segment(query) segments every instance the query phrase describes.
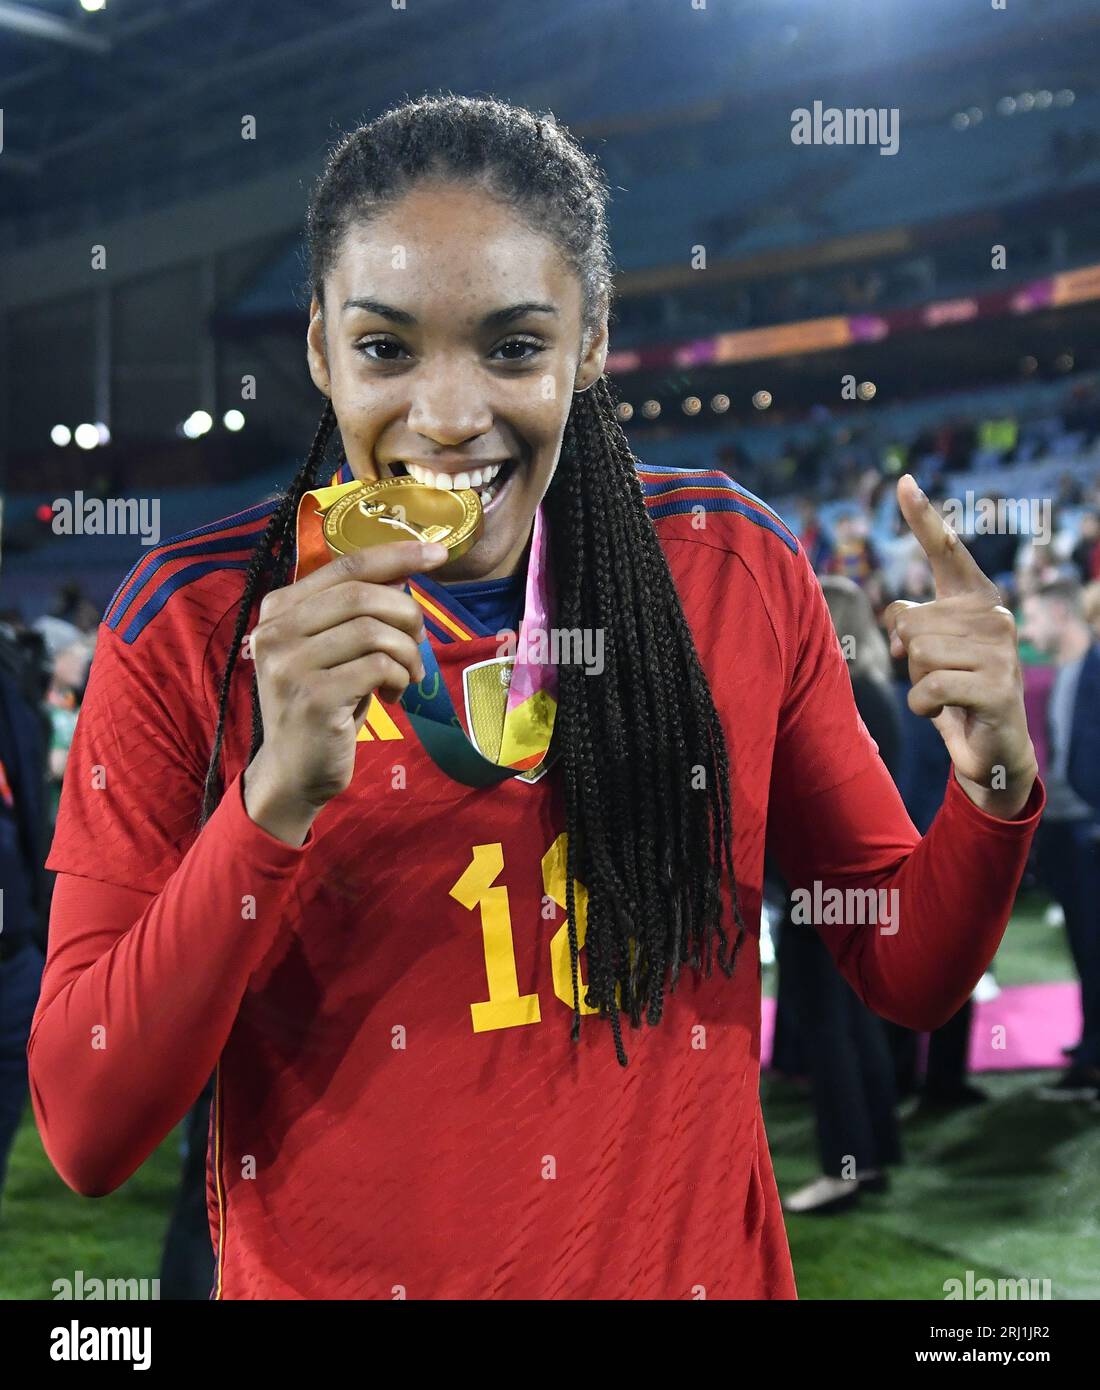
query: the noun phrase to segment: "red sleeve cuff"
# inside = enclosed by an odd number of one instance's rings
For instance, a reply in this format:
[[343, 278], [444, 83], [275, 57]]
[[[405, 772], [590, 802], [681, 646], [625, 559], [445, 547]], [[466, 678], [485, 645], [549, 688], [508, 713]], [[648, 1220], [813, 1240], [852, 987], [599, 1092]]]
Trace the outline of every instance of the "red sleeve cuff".
[[995, 834], [1011, 839], [1025, 838], [1033, 834], [1046, 803], [1045, 788], [1041, 778], [1037, 775], [1027, 800], [1016, 816], [1010, 819], [1005, 819], [992, 815], [978, 807], [967, 795], [957, 780], [953, 765], [949, 775], [944, 805], [950, 814], [959, 814], [967, 816], [982, 826], [984, 833]]
[[293, 846], [272, 835], [252, 820], [247, 811], [244, 800], [243, 771], [232, 780], [210, 821], [219, 818], [221, 833], [246, 854], [251, 867], [277, 874], [295, 870], [316, 840], [312, 826], [301, 846]]

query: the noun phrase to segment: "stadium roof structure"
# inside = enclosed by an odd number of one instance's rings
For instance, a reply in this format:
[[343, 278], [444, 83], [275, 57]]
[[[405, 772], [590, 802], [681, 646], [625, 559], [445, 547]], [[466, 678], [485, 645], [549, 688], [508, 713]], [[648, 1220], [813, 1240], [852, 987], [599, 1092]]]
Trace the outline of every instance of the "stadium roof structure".
[[[86, 14], [74, 0], [0, 0], [0, 106], [3, 116], [0, 168], [0, 247], [34, 243], [90, 225], [165, 206], [320, 155], [336, 134], [405, 97], [435, 90], [494, 94], [541, 109], [550, 106], [580, 135], [639, 134], [651, 159], [653, 131], [734, 110], [746, 117], [786, 88], [795, 104], [830, 94], [864, 74], [870, 103], [883, 104], [903, 76], [910, 89], [933, 88], [950, 72], [997, 73], [1006, 82], [1044, 79], [1044, 68], [1095, 65], [1081, 40], [1100, 23], [1093, 0], [1012, 0], [1003, 11], [944, 0], [760, 0], [669, 6], [626, 0], [566, 0], [554, 5], [517, 5], [514, 0], [418, 0], [404, 8], [331, 0], [109, 0], [104, 10]], [[243, 114], [256, 116], [257, 140], [241, 140]]]

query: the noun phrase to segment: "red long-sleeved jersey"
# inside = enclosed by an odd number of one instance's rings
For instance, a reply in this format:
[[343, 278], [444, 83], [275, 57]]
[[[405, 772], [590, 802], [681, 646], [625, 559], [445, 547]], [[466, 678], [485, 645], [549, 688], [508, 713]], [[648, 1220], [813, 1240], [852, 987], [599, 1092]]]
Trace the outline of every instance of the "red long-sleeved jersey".
[[[798, 542], [773, 512], [720, 474], [641, 469], [641, 481], [723, 722], [730, 756], [735, 868], [748, 935], [733, 977], [684, 974], [659, 1026], [625, 1034], [630, 1067], [618, 1066], [605, 1020], [586, 1018], [578, 1045], [569, 1041], [572, 995], [564, 907], [563, 817], [557, 776], [475, 790], [445, 778], [422, 750], [399, 707], [373, 707], [350, 788], [321, 811], [303, 847], [289, 847], [250, 821], [239, 781], [248, 752], [247, 682], [232, 701], [226, 797], [201, 833], [195, 823], [214, 724], [215, 691], [241, 592], [243, 566], [271, 503], [169, 542], [142, 558], [108, 608], [72, 750], [49, 867], [59, 871], [47, 966], [28, 1051], [34, 1109], [48, 1154], [68, 1185], [91, 1196], [117, 1188], [182, 1117], [217, 1068], [207, 1182], [219, 1298], [793, 1298], [794, 1280], [759, 1104], [760, 983], [757, 933], [765, 841], [792, 887], [897, 889], [897, 919], [881, 927], [843, 913], [817, 927], [846, 977], [872, 1009], [914, 1028], [936, 1027], [958, 1010], [993, 955], [1003, 932], [1044, 798], [1040, 782], [1014, 822], [981, 813], [951, 777], [941, 815], [921, 841], [855, 708], [844, 658], [819, 585]], [[414, 587], [456, 709], [465, 710], [463, 670], [497, 655], [497, 642], [439, 584], [422, 577]]]

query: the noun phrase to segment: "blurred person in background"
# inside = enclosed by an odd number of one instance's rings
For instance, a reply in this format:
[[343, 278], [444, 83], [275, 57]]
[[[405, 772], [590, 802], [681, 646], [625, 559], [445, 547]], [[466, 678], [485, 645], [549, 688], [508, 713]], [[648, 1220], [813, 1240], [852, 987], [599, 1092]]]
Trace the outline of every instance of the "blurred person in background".
[[900, 511], [894, 507], [891, 521], [892, 533], [881, 541], [882, 579], [887, 591], [913, 598], [923, 599], [925, 595], [931, 596], [934, 592], [932, 577], [923, 553], [919, 546], [914, 547], [912, 533], [906, 525]]
[[1059, 510], [1076, 508], [1082, 505], [1084, 500], [1084, 492], [1081, 481], [1071, 471], [1066, 471], [1060, 476], [1057, 491], [1053, 499], [1053, 506]]
[[[1021, 537], [1006, 528], [997, 527], [989, 530], [979, 529], [972, 530], [964, 536], [965, 543], [984, 573], [1000, 586], [1002, 582], [1002, 577], [1011, 575], [1015, 569], [1016, 559]], [[1005, 500], [998, 493], [991, 493], [987, 499], [995, 508]]]
[[62, 584], [58, 591], [52, 606], [52, 616], [71, 624], [84, 633], [94, 635], [98, 627], [100, 615], [100, 608], [86, 597], [79, 583], [73, 579]]
[[799, 538], [814, 570], [819, 575], [826, 572], [833, 556], [833, 548], [826, 530], [820, 520], [816, 505], [811, 499], [803, 497], [798, 501], [799, 529]]
[[[902, 1162], [892, 1059], [882, 1020], [864, 1005], [840, 973], [815, 927], [793, 920], [789, 905], [779, 931], [780, 994], [789, 990], [790, 1016], [796, 1019], [802, 1053], [808, 1066], [822, 1175], [782, 1201], [786, 1211], [800, 1213], [830, 1213], [853, 1206], [862, 1192], [882, 1192], [888, 1184], [886, 1166]], [[891, 691], [888, 649], [866, 594], [850, 578], [826, 575], [821, 582], [833, 622], [848, 661], [855, 703], [888, 770], [893, 774], [898, 755], [899, 721]]]
[[1083, 514], [1080, 523], [1077, 542], [1072, 553], [1072, 560], [1078, 571], [1082, 584], [1086, 585], [1093, 581], [1100, 580], [1100, 512], [1088, 511]]
[[1070, 1051], [1070, 1065], [1058, 1081], [1038, 1092], [1043, 1100], [1100, 1099], [1100, 718], [1100, 642], [1084, 618], [1081, 584], [1074, 578], [1060, 578], [1039, 586], [1023, 599], [1023, 633], [1034, 648], [1052, 659], [1057, 669], [1047, 708], [1048, 763], [1046, 804], [1037, 835], [1037, 869], [1052, 897], [1063, 909], [1069, 947], [1081, 986], [1082, 1037]]
[[43, 639], [53, 669], [46, 698], [51, 730], [48, 760], [48, 814], [51, 827], [56, 819], [62, 781], [76, 725], [80, 702], [86, 683], [95, 642], [72, 623], [56, 617], [43, 617], [33, 625]]
[[1061, 573], [1056, 558], [1050, 544], [1038, 543], [1031, 537], [1024, 539], [1018, 550], [1015, 572], [1016, 582], [1019, 593], [1023, 596], [1058, 578]]
[[1068, 572], [1077, 573], [1073, 562], [1074, 536], [1070, 528], [1066, 526], [1057, 506], [1052, 506], [1046, 533], [1022, 536], [1016, 558], [1016, 577], [1022, 591], [1042, 585]]
[[44, 794], [46, 739], [41, 707], [47, 678], [47, 661], [41, 639], [4, 623], [0, 627], [0, 935], [0, 1196], [3, 1190], [9, 1156], [28, 1095], [26, 1047], [44, 965], [44, 886], [41, 866], [45, 852]]
[[1100, 578], [1093, 581], [1085, 587], [1082, 593], [1082, 608], [1084, 617], [1096, 639], [1100, 639]]
[[869, 594], [872, 604], [877, 606], [882, 600], [881, 562], [869, 536], [869, 518], [857, 507], [853, 506], [842, 512], [837, 518], [834, 530], [834, 553], [826, 568], [826, 574], [847, 577], [865, 589]]

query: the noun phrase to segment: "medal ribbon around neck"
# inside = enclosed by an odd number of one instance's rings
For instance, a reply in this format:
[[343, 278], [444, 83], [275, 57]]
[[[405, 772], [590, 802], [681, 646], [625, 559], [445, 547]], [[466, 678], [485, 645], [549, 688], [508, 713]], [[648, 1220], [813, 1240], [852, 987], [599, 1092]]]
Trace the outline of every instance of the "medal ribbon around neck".
[[[545, 650], [554, 596], [542, 503], [534, 516], [526, 581], [524, 612], [516, 642], [516, 654], [507, 686], [499, 686], [503, 715], [500, 750], [496, 761], [479, 752], [463, 728], [428, 638], [419, 645], [425, 672], [424, 680], [407, 687], [399, 699], [412, 728], [428, 755], [451, 780], [473, 787], [486, 787], [519, 775], [540, 773], [553, 759], [552, 743], [557, 707], [557, 673], [553, 664], [527, 661], [530, 648]], [[335, 558], [323, 535], [323, 512], [362, 485], [358, 479], [340, 484], [338, 471], [327, 486], [306, 492], [299, 506], [296, 521], [297, 546], [293, 583]], [[531, 640], [537, 631], [544, 635], [542, 642]]]

